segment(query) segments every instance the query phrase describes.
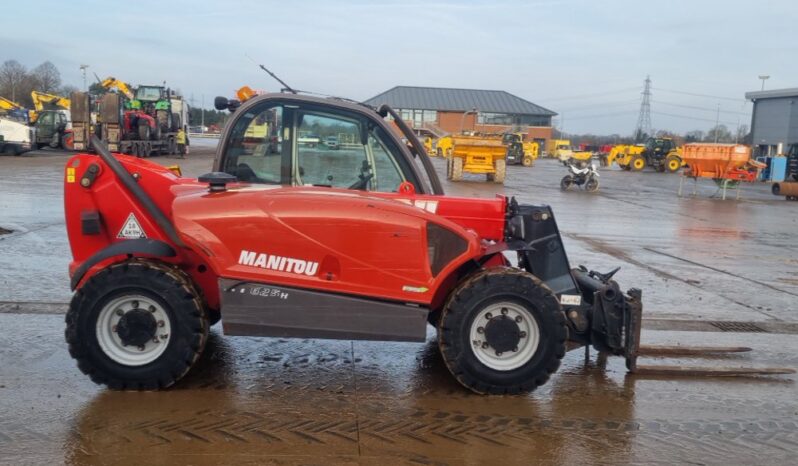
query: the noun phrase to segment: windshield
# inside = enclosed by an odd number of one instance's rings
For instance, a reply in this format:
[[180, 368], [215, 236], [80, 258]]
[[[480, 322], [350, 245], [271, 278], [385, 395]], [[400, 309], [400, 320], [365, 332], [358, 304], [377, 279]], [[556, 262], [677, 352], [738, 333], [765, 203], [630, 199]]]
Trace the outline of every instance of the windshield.
[[137, 89], [136, 94], [136, 99], [143, 101], [156, 101], [160, 100], [161, 96], [161, 87], [146, 86], [142, 86]]

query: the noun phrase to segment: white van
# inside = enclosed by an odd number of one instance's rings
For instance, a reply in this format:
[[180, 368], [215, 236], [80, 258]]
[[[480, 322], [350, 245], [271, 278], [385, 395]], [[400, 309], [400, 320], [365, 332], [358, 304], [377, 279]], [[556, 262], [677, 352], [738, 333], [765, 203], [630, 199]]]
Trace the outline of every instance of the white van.
[[32, 142], [34, 139], [34, 129], [23, 123], [11, 119], [0, 117], [0, 154], [7, 155], [19, 155], [25, 152], [32, 150]]

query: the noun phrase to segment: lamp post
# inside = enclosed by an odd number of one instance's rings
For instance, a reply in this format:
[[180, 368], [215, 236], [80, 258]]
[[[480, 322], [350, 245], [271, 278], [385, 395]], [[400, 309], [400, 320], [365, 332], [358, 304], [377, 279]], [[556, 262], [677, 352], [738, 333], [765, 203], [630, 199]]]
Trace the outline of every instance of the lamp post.
[[465, 111], [462, 116], [461, 125], [461, 135], [464, 131], [464, 128], [466, 116], [471, 113], [475, 114], [475, 124], [473, 128], [471, 129], [475, 130], [476, 122], [476, 116], [478, 113], [478, 111], [476, 107], [472, 107], [472, 111]]
[[761, 90], [764, 91], [765, 81], [771, 77], [768, 75], [759, 75], [758, 78], [762, 81]]
[[80, 65], [80, 70], [82, 71], [84, 88], [84, 92], [87, 92], [87, 88], [86, 71], [89, 67], [89, 65], [83, 64]]

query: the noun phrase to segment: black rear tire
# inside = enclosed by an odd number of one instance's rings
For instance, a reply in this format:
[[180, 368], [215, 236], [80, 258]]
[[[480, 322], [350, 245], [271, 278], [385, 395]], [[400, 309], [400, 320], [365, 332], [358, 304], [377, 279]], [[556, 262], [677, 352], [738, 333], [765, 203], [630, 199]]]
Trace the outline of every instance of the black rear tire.
[[19, 154], [15, 146], [11, 144], [6, 144], [3, 148], [2, 154], [6, 156], [15, 156], [19, 155]]
[[[185, 375], [201, 355], [207, 340], [209, 323], [205, 307], [197, 291], [186, 276], [177, 269], [161, 264], [143, 261], [130, 261], [112, 265], [89, 278], [73, 297], [67, 314], [65, 335], [70, 354], [77, 362], [79, 369], [96, 383], [115, 389], [148, 390], [169, 387]], [[102, 348], [98, 337], [101, 312], [114, 302], [127, 296], [142, 296], [158, 304], [168, 318], [169, 335], [161, 343], [167, 346], [152, 362], [141, 365], [127, 365], [115, 360], [112, 353]], [[118, 324], [114, 326], [113, 333], [122, 334], [117, 331]]]
[[[461, 384], [475, 392], [485, 394], [514, 394], [532, 391], [545, 383], [558, 368], [566, 351], [567, 329], [565, 317], [553, 291], [532, 275], [519, 269], [500, 267], [478, 272], [465, 280], [452, 292], [442, 312], [439, 325], [439, 348], [449, 370]], [[528, 359], [518, 367], [503, 369], [494, 368], [483, 362], [477, 354], [490, 338], [489, 322], [499, 319], [504, 321], [501, 325], [508, 324], [504, 308], [494, 316], [484, 314], [485, 310], [506, 305], [526, 310], [537, 330], [537, 343]], [[485, 342], [475, 347], [471, 337], [473, 328], [481, 322], [486, 322], [484, 333]], [[506, 350], [506, 357], [515, 357], [521, 344], [516, 342], [517, 347], [512, 350]], [[493, 348], [489, 345], [485, 351], [490, 352]], [[532, 338], [531, 334], [520, 338]], [[496, 356], [501, 357], [502, 353], [497, 352]]]
[[453, 162], [453, 158], [449, 157], [446, 160], [447, 165], [447, 169], [446, 173], [447, 177], [447, 180], [452, 180]]
[[208, 313], [208, 322], [209, 326], [213, 326], [221, 320], [221, 314], [220, 310], [216, 309], [209, 309], [207, 315]]
[[147, 122], [142, 120], [138, 125], [138, 132], [139, 140], [146, 141], [150, 140], [151, 134], [151, 129]]

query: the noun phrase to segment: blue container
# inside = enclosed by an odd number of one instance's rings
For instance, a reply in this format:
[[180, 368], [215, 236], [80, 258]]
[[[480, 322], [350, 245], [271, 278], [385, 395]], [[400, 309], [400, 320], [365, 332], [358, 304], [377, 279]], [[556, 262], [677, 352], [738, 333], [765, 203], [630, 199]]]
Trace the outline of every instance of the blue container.
[[759, 171], [758, 181], [768, 181], [770, 176], [770, 161], [771, 157], [765, 156], [758, 156], [755, 160], [766, 165], [763, 169]]
[[787, 157], [774, 157], [769, 159], [769, 182], [781, 182], [785, 180], [787, 163]]

